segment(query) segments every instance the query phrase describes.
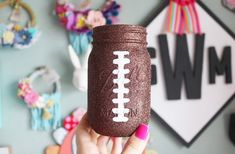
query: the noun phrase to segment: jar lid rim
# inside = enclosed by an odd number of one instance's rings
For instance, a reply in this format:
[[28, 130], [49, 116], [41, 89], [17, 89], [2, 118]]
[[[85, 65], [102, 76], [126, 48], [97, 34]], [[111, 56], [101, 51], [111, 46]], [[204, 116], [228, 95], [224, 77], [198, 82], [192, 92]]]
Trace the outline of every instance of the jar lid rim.
[[146, 28], [142, 26], [138, 25], [124, 24], [115, 24], [113, 25], [108, 25], [98, 26], [93, 29], [94, 33], [96, 32], [111, 31], [126, 30], [135, 31], [139, 33], [146, 33]]

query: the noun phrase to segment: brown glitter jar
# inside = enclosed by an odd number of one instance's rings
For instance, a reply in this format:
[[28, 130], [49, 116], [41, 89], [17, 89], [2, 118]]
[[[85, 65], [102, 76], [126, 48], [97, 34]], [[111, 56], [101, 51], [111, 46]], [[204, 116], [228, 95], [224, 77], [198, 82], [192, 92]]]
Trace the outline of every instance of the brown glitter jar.
[[93, 48], [89, 58], [88, 71], [88, 120], [92, 128], [98, 133], [102, 135], [118, 137], [126, 137], [131, 135], [141, 123], [148, 123], [150, 116], [150, 102], [151, 70], [150, 57], [147, 51], [146, 44], [146, 30], [144, 27], [131, 25], [111, 25], [107, 26], [101, 26], [93, 29]]

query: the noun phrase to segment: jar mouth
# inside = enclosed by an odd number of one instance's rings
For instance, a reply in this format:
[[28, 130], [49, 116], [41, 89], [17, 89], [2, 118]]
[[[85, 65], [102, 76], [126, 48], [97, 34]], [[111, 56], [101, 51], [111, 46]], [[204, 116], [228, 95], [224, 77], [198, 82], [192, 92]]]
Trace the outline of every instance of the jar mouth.
[[96, 33], [103, 33], [119, 31], [126, 32], [131, 32], [142, 33], [147, 34], [146, 29], [145, 27], [138, 25], [121, 24], [120, 24], [117, 24], [113, 25], [108, 25], [98, 26], [93, 29], [93, 32]]
[[135, 43], [146, 44], [146, 34], [147, 36], [146, 28], [138, 25], [132, 25], [118, 24], [116, 25], [109, 25], [99, 26], [93, 29], [93, 43], [108, 42], [114, 42], [123, 43], [121, 42], [128, 43]]

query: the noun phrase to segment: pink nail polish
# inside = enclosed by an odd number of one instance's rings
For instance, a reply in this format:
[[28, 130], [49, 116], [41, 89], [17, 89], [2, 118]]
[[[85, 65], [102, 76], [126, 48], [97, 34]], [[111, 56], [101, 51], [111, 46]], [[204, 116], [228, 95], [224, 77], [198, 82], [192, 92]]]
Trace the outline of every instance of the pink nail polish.
[[147, 138], [149, 131], [149, 126], [145, 124], [140, 124], [135, 133], [135, 136], [140, 139], [143, 140], [145, 140]]

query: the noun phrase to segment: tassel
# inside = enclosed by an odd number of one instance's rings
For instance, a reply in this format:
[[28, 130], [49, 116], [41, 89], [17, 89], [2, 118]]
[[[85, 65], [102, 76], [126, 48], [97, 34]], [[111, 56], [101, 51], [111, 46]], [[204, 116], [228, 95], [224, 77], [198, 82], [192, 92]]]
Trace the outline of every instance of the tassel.
[[41, 114], [37, 112], [41, 112], [36, 108], [32, 108], [31, 111], [31, 116], [32, 114], [31, 119], [31, 126], [33, 130], [38, 130], [40, 123], [40, 118], [41, 117], [37, 116]]
[[32, 129], [35, 130], [43, 130], [56, 129], [61, 126], [61, 107], [60, 102], [61, 94], [59, 93], [55, 93], [51, 95], [44, 95], [44, 98], [49, 98], [46, 100], [48, 100], [45, 108], [31, 108], [32, 122], [31, 121]]
[[61, 111], [60, 113], [61, 109], [61, 105], [58, 103], [54, 105], [53, 112], [54, 110], [53, 116], [52, 125], [51, 123], [52, 129], [55, 129], [61, 126]]
[[70, 32], [69, 35], [69, 39], [70, 43], [74, 49], [76, 51], [77, 55], [81, 55], [85, 54], [88, 48], [88, 47], [92, 40], [91, 36], [85, 33], [83, 34], [79, 34], [75, 32]]
[[197, 34], [201, 34], [201, 29], [197, 11], [195, 5], [195, 0], [170, 0], [169, 8], [168, 10], [167, 29], [166, 27], [167, 32], [173, 32], [179, 34], [183, 34], [184, 32], [188, 33], [192, 32]]

